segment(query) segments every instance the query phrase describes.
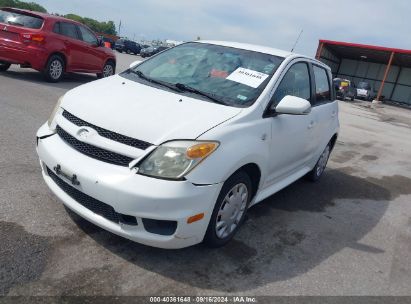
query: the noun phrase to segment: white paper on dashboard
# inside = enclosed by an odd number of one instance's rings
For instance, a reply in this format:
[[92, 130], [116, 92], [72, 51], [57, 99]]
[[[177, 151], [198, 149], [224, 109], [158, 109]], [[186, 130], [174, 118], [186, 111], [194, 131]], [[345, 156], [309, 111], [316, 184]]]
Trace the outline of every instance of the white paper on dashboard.
[[239, 67], [226, 78], [226, 79], [239, 83], [255, 88], [257, 88], [269, 75], [267, 74], [248, 69], [241, 67]]

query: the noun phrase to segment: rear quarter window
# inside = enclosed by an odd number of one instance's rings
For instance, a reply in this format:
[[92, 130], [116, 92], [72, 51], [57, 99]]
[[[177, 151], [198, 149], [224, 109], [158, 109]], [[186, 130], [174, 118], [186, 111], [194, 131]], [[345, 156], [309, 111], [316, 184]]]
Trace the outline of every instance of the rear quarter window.
[[0, 10], [0, 21], [1, 23], [10, 24], [10, 25], [22, 27], [34, 29], [40, 29], [42, 26], [44, 21], [41, 17], [37, 17], [22, 13], [23, 12], [15, 12], [3, 10]]
[[79, 39], [79, 37], [77, 31], [76, 25], [71, 23], [65, 22], [60, 22], [60, 34], [74, 39]]

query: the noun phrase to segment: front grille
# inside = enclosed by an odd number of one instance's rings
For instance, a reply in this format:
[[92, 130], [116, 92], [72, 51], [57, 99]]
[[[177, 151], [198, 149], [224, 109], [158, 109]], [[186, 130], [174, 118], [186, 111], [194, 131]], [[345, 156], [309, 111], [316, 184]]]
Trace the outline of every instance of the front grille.
[[58, 135], [66, 142], [72, 147], [78, 151], [90, 157], [109, 163], [122, 166], [127, 166], [133, 159], [129, 157], [113, 152], [105, 150], [101, 148], [88, 144], [78, 140], [72, 136], [64, 130], [58, 125], [56, 129]]
[[115, 211], [113, 207], [87, 195], [73, 187], [61, 179], [51, 170], [47, 166], [47, 173], [58, 186], [66, 193], [77, 202], [88, 209], [97, 214], [113, 222], [118, 223], [119, 221], [119, 214]]
[[144, 150], [153, 145], [153, 144], [140, 140], [136, 139], [117, 133], [108, 130], [94, 125], [83, 120], [77, 117], [65, 110], [64, 110], [62, 115], [68, 120], [74, 124], [81, 127], [82, 126], [93, 128], [101, 136], [111, 140]]

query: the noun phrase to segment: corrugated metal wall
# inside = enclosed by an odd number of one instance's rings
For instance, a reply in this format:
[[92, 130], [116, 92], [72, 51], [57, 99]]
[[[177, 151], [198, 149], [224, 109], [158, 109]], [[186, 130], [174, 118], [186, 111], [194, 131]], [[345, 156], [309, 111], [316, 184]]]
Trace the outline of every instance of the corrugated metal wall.
[[[335, 56], [325, 48], [324, 48], [321, 55], [321, 61], [325, 63], [331, 67], [334, 77], [337, 77], [349, 79], [357, 85], [361, 81], [365, 81], [370, 83], [373, 90], [373, 94], [376, 96], [385, 72], [386, 64], [373, 63], [359, 60], [341, 59]], [[390, 100], [411, 105], [411, 68], [408, 68], [392, 65], [386, 80], [382, 94], [386, 100]]]

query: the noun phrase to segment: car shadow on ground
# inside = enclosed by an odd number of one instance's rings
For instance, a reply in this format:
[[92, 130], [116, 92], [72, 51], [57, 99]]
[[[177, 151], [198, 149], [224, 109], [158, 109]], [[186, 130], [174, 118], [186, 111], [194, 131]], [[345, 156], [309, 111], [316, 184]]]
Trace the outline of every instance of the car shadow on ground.
[[46, 81], [41, 73], [33, 70], [22, 69], [20, 70], [10, 70], [6, 72], [2, 72], [1, 76], [5, 76], [14, 79], [33, 83], [44, 86], [65, 89], [69, 90], [74, 88], [82, 84], [96, 80], [97, 80], [96, 74], [72, 73], [67, 73], [61, 81], [57, 83], [51, 83]]
[[78, 227], [111, 252], [132, 264], [178, 282], [203, 289], [209, 289], [227, 292], [245, 291], [259, 287], [271, 282], [287, 280], [307, 272], [341, 250], [348, 248], [374, 254], [381, 254], [384, 250], [361, 243], [361, 239], [377, 225], [387, 208], [390, 200], [400, 194], [398, 190], [385, 187], [386, 181], [372, 178], [361, 178], [350, 175], [340, 170], [328, 169], [318, 183], [311, 183], [302, 179], [248, 210], [247, 220], [233, 240], [223, 248], [210, 249], [201, 244], [196, 246], [179, 250], [164, 250], [141, 245], [117, 236], [99, 228], [69, 211], [68, 212]]

